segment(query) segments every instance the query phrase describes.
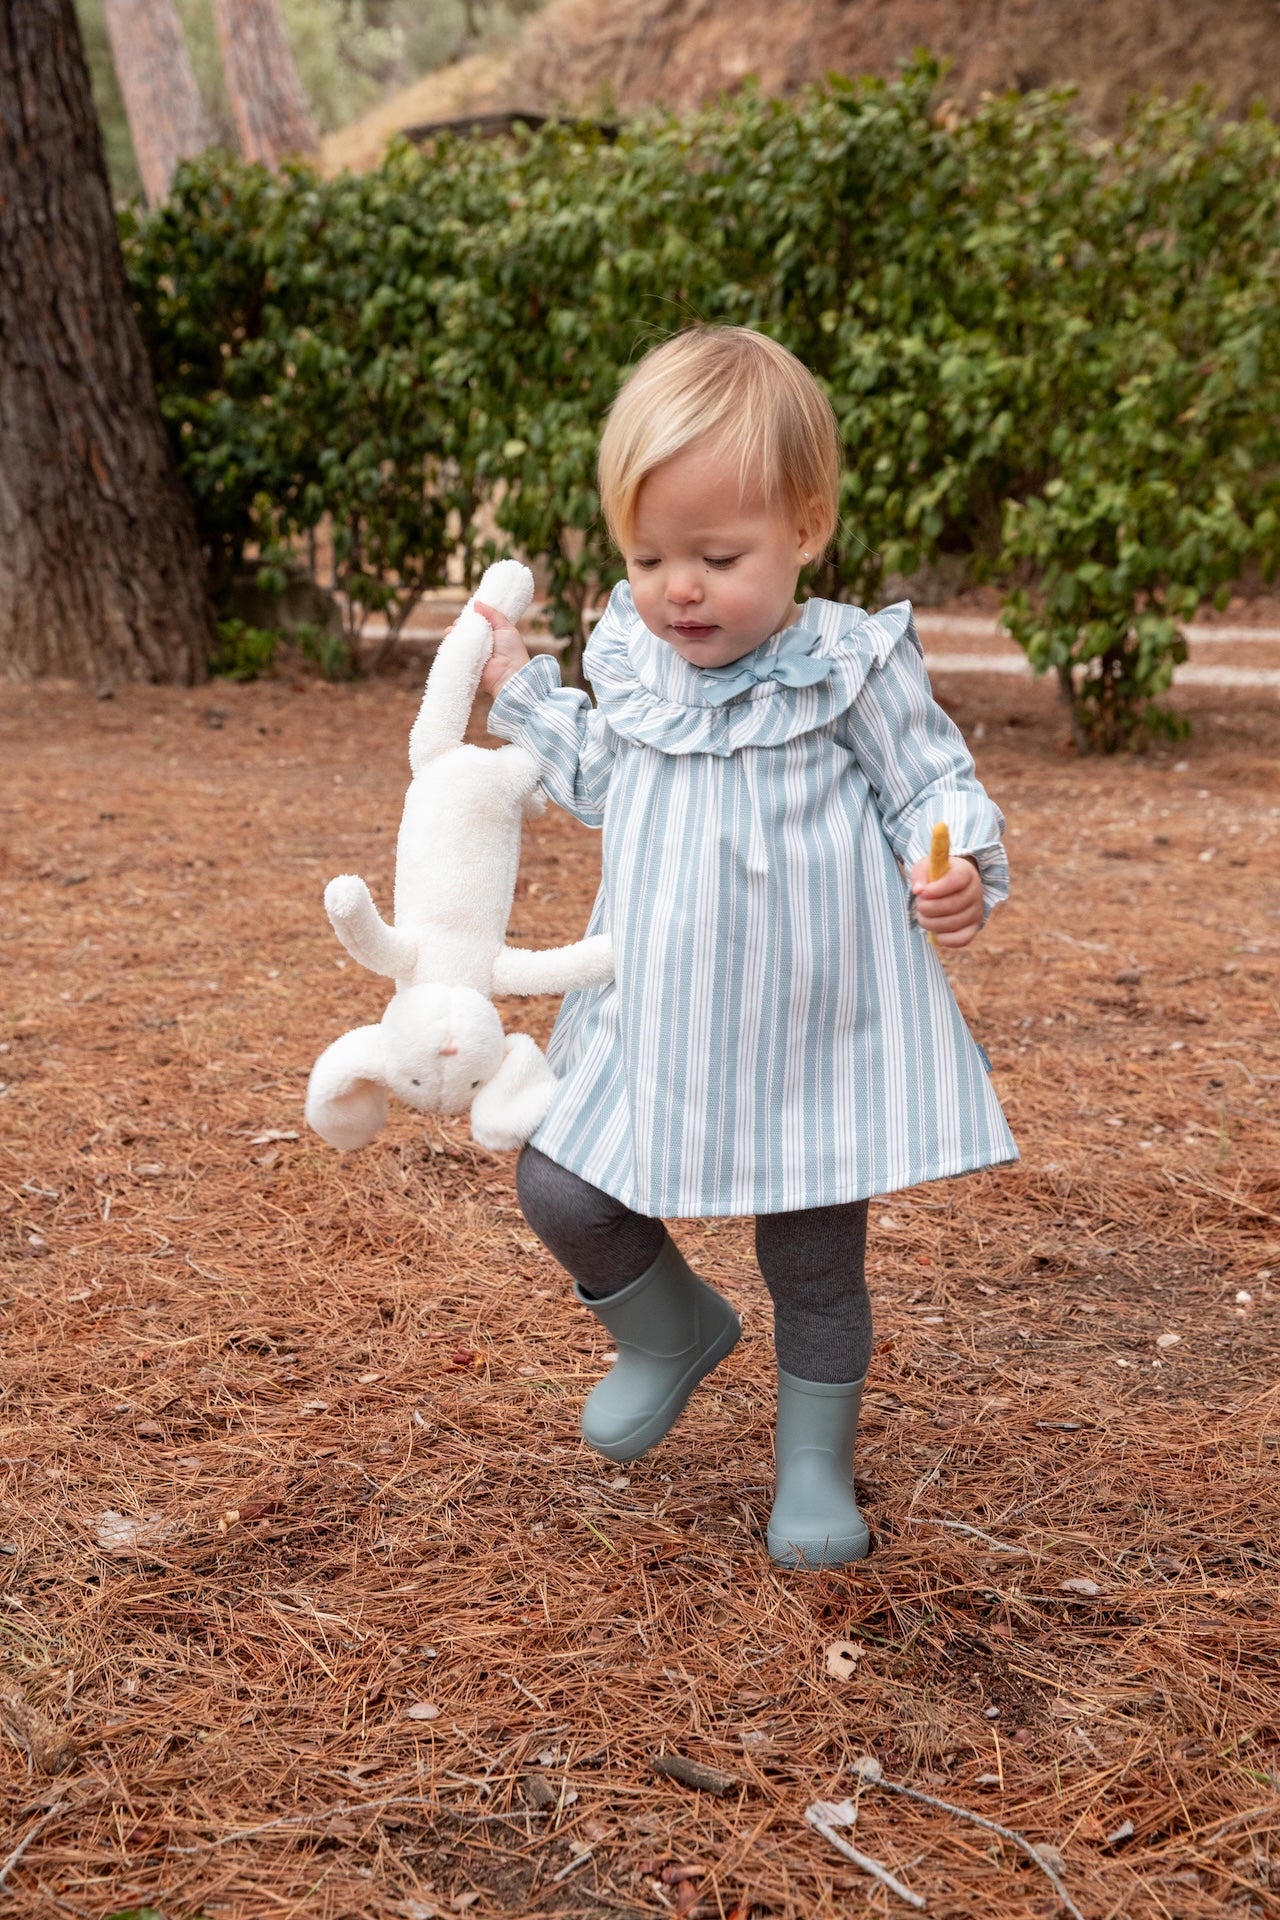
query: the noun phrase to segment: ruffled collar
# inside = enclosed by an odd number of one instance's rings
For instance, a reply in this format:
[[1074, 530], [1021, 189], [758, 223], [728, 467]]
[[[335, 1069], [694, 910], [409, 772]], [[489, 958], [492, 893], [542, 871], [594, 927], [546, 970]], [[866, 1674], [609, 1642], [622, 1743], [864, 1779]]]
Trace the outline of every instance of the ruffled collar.
[[725, 757], [747, 746], [772, 746], [827, 725], [851, 706], [867, 677], [906, 636], [919, 648], [909, 601], [900, 602], [876, 614], [838, 602], [809, 600], [796, 623], [773, 635], [740, 663], [761, 672], [783, 652], [802, 650], [818, 661], [830, 658], [830, 671], [814, 685], [794, 688], [766, 678], [720, 704], [717, 684], [646, 627], [636, 611], [629, 585], [624, 580], [615, 589], [585, 651], [584, 668], [611, 729], [625, 738], [673, 754], [701, 752]]

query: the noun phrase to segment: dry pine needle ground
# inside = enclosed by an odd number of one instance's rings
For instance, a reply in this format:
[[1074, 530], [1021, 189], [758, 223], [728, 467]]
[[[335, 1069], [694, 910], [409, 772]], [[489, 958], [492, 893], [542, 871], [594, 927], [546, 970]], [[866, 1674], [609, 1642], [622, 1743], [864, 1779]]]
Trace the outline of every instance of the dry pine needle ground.
[[[1092, 766], [1071, 760], [1047, 689], [940, 683], [1009, 818], [1016, 898], [949, 968], [1025, 1153], [1018, 1168], [888, 1198], [872, 1207], [877, 1347], [857, 1470], [875, 1554], [849, 1576], [775, 1572], [761, 1545], [770, 1494], [771, 1346], [747, 1222], [682, 1225], [682, 1246], [745, 1310], [747, 1339], [653, 1456], [621, 1471], [581, 1448], [576, 1410], [604, 1363], [604, 1340], [520, 1220], [509, 1159], [401, 1111], [371, 1149], [341, 1158], [305, 1132], [299, 1105], [309, 1064], [333, 1035], [381, 1010], [383, 984], [343, 961], [320, 904], [330, 874], [361, 871], [385, 905], [418, 680], [343, 688], [302, 678], [196, 692], [7, 689], [1, 697], [0, 1238], [5, 1339], [0, 1369], [0, 1714], [9, 1912], [93, 1917], [149, 1903], [171, 1920], [194, 1916], [825, 1915], [908, 1911], [805, 1826], [807, 1804], [857, 1795], [856, 1759], [1057, 1849], [1070, 1898], [1092, 1920], [1280, 1911], [1276, 1300], [1280, 1297], [1280, 1173], [1276, 1145], [1280, 714], [1243, 696], [1190, 694], [1198, 731], [1189, 746]], [[851, 1837], [945, 1916], [1046, 1917], [1059, 1909], [1048, 1878], [991, 1833], [868, 1787]], [[529, 830], [514, 932], [533, 945], [577, 936], [595, 885], [599, 843], [555, 812]], [[732, 1776], [722, 1796], [656, 1774], [649, 1756], [664, 1749]], [[505, 1011], [543, 1039], [555, 1009], [542, 1001]]]

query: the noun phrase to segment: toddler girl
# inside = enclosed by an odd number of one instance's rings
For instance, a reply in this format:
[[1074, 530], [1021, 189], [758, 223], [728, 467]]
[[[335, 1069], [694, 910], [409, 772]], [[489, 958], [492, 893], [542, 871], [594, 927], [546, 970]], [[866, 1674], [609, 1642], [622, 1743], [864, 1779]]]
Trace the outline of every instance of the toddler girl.
[[[754, 1214], [757, 1257], [774, 1306], [778, 1372], [777, 1481], [767, 1546], [780, 1565], [835, 1565], [865, 1556], [869, 1536], [852, 1491], [855, 1430], [872, 1338], [864, 1265], [868, 1196], [1016, 1158], [1016, 1148], [933, 947], [963, 947], [1008, 889], [1001, 814], [980, 786], [960, 733], [933, 700], [908, 603], [871, 615], [845, 603], [794, 600], [801, 568], [821, 553], [835, 531], [841, 452], [832, 409], [802, 364], [768, 337], [737, 327], [682, 333], [649, 354], [627, 380], [607, 420], [599, 457], [601, 506], [627, 567], [585, 652], [597, 704], [562, 685], [552, 658], [530, 659], [514, 627], [487, 608], [496, 641], [483, 684], [494, 697], [489, 729], [533, 753], [551, 799], [603, 835], [603, 877], [590, 929], [612, 933], [617, 981], [566, 997], [549, 1050], [560, 1081], [548, 1116], [517, 1164], [521, 1208], [617, 1346], [617, 1360], [582, 1412], [583, 1437], [610, 1460], [634, 1460], [668, 1433], [695, 1387], [735, 1346], [741, 1327], [732, 1306], [688, 1268], [662, 1218]], [[936, 821], [948, 824], [954, 855], [944, 877], [929, 883], [927, 853]]]

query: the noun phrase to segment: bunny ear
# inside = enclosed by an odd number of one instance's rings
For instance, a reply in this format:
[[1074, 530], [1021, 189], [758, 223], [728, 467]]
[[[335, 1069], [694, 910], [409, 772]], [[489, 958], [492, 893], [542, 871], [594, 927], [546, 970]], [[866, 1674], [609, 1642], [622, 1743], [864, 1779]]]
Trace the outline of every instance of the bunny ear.
[[305, 1107], [306, 1121], [324, 1140], [339, 1150], [353, 1150], [371, 1142], [385, 1123], [389, 1107], [385, 1075], [385, 1044], [381, 1026], [366, 1026], [349, 1031], [329, 1046], [316, 1062], [309, 1079]]

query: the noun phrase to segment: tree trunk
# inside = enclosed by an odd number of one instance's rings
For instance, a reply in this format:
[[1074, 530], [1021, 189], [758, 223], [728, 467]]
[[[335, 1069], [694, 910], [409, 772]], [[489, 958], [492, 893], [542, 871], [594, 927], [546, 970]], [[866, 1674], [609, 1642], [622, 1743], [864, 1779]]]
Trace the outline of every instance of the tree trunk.
[[195, 524], [165, 432], [126, 280], [74, 0], [4, 0], [0, 7], [0, 672], [19, 679], [47, 673], [106, 682], [114, 678], [191, 683], [203, 677], [213, 630]]
[[243, 155], [274, 169], [286, 157], [313, 157], [319, 154], [319, 142], [284, 27], [279, 0], [213, 0], [228, 96]]
[[147, 201], [154, 206], [166, 198], [179, 160], [200, 154], [211, 142], [211, 134], [174, 0], [104, 0], [104, 16], [114, 64], [126, 110], [134, 150]]

